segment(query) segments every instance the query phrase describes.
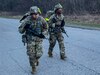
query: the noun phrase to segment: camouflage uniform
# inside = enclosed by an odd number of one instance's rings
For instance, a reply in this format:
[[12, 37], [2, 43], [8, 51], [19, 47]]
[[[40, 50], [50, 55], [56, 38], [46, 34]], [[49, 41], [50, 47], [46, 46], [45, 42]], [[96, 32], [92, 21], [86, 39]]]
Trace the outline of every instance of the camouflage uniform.
[[[52, 56], [52, 52], [54, 47], [56, 43], [56, 39], [57, 40], [59, 44], [60, 52], [61, 59], [62, 59], [66, 58], [65, 53], [64, 39], [63, 34], [62, 36], [62, 31], [64, 28], [64, 26], [61, 26], [61, 24], [64, 19], [64, 18], [63, 14], [57, 15], [56, 13], [54, 14], [50, 17], [49, 24], [49, 31], [50, 35], [49, 42], [50, 44], [48, 53], [51, 58]], [[55, 7], [54, 11], [55, 11], [60, 8], [62, 9], [62, 6], [59, 4], [58, 3]]]
[[[47, 30], [48, 26], [47, 28], [47, 23], [44, 19], [43, 17], [39, 16], [38, 17], [38, 18], [34, 20], [31, 15], [27, 17], [24, 21], [19, 27], [19, 31], [21, 34], [25, 34], [26, 35], [26, 39], [27, 47], [26, 46], [27, 50], [27, 54], [29, 57], [30, 66], [32, 66], [32, 68], [35, 68], [36, 64], [38, 64], [38, 60], [42, 55], [43, 54], [42, 47], [42, 43], [43, 39], [37, 36], [32, 35], [31, 32], [28, 32], [25, 27], [27, 26], [25, 25], [30, 25], [30, 26], [32, 30], [36, 30], [38, 33], [39, 34], [44, 34]], [[33, 9], [34, 11], [34, 6], [32, 11], [31, 9], [30, 12], [30, 13], [34, 13]]]

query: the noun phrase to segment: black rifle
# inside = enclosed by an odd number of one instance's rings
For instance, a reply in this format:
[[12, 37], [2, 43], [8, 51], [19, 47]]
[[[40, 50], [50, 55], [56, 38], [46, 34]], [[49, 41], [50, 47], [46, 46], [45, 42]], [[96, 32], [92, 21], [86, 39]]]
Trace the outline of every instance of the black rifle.
[[[60, 26], [63, 33], [65, 33], [67, 37], [69, 37], [64, 28], [62, 28], [66, 25], [65, 24], [64, 18], [61, 23], [61, 26]], [[57, 22], [55, 18], [53, 18], [52, 21], [54, 23], [56, 23]], [[52, 29], [52, 28], [51, 27], [51, 29]]]
[[26, 24], [25, 28], [26, 30], [26, 34], [28, 32], [32, 34], [34, 36], [36, 36], [43, 39], [47, 39], [42, 33], [40, 34], [38, 33], [30, 27], [30, 24]]
[[67, 37], [69, 37], [65, 30], [66, 29], [62, 29], [62, 32], [66, 34]]

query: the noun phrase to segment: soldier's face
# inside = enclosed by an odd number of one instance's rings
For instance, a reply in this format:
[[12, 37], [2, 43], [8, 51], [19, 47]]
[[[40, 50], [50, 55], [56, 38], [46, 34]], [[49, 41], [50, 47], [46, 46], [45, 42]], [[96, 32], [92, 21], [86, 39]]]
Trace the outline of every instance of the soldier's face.
[[59, 15], [60, 13], [61, 15], [63, 11], [61, 10], [63, 9], [59, 9], [55, 12]]
[[39, 15], [40, 14], [34, 13], [33, 12], [32, 17], [33, 19], [37, 19]]

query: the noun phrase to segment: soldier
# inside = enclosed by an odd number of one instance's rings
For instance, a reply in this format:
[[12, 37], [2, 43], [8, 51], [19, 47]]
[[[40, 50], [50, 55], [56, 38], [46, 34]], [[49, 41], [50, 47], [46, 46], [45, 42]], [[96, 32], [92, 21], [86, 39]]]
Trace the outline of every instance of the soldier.
[[64, 41], [64, 37], [63, 37], [62, 33], [64, 30], [64, 23], [65, 25], [64, 17], [62, 13], [62, 8], [61, 4], [57, 4], [56, 6], [55, 4], [54, 13], [50, 18], [48, 23], [49, 25], [49, 35], [50, 33], [49, 42], [50, 43], [48, 53], [49, 57], [53, 57], [53, 54], [52, 54], [54, 46], [55, 46], [56, 42], [56, 39], [58, 41], [60, 50], [60, 58], [64, 60], [66, 58], [65, 51]]
[[20, 33], [25, 35], [26, 36], [22, 39], [25, 39], [24, 42], [27, 43], [27, 48], [26, 46], [27, 50], [27, 54], [29, 57], [30, 66], [32, 67], [32, 72], [33, 74], [36, 70], [36, 66], [38, 66], [39, 62], [39, 58], [41, 57], [43, 53], [42, 48], [42, 42], [44, 37], [45, 39], [45, 36], [44, 36], [46, 33], [48, 28], [47, 23], [42, 16], [39, 15], [38, 7], [34, 6], [33, 5], [30, 9], [30, 14], [22, 23], [19, 27], [19, 31]]

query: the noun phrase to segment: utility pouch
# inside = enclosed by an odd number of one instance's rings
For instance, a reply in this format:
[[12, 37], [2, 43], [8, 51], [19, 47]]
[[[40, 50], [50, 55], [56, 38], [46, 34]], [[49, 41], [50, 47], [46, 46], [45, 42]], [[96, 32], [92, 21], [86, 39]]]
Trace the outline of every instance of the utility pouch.
[[24, 44], [24, 46], [26, 42], [27, 44], [27, 38], [25, 34], [23, 34], [22, 37], [22, 41]]

